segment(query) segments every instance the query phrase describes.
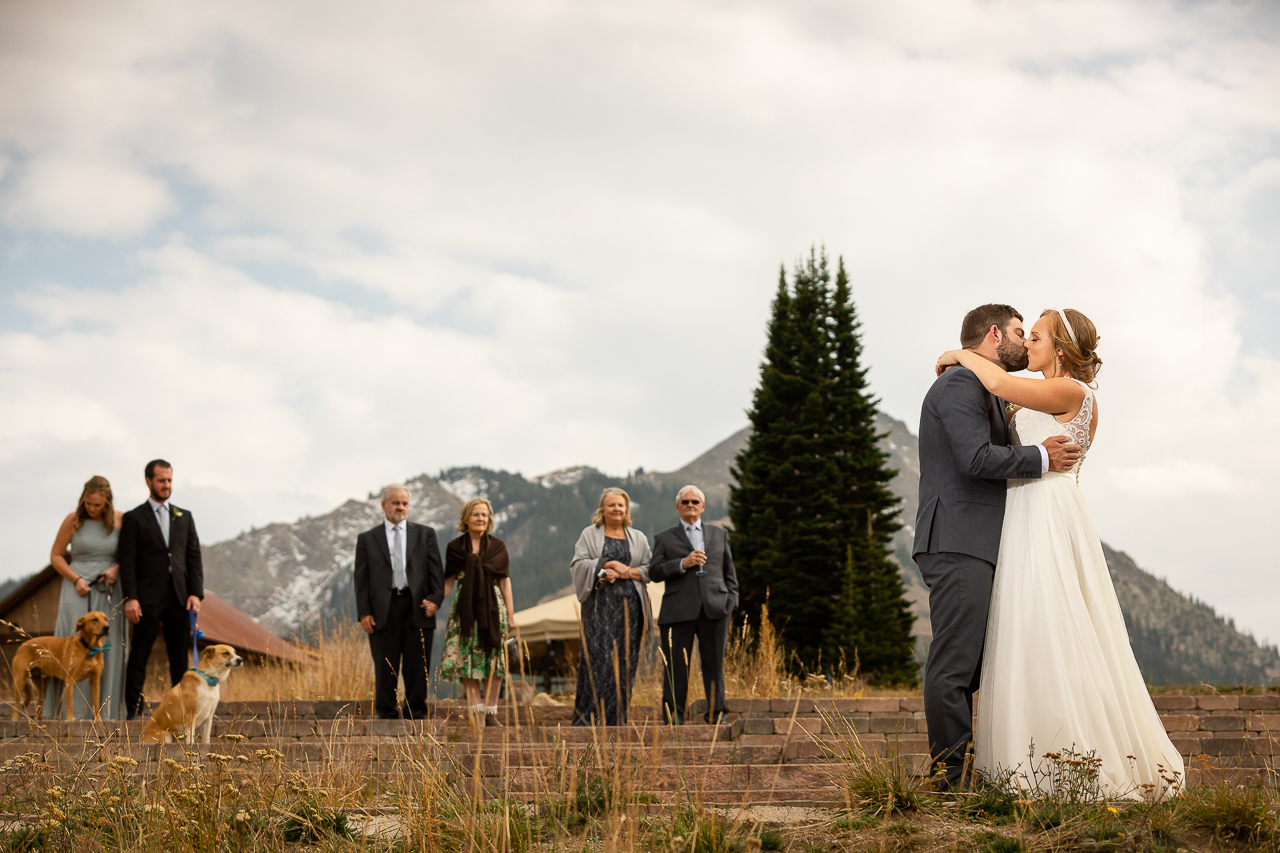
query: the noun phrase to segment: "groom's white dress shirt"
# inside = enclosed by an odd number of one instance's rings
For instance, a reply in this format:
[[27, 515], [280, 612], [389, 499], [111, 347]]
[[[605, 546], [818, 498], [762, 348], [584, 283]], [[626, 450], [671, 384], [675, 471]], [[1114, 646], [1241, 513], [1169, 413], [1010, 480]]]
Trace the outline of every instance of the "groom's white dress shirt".
[[161, 530], [166, 547], [169, 545], [170, 535], [170, 524], [171, 520], [167, 504], [167, 500], [163, 502], [157, 502], [153, 497], [148, 497], [148, 503], [156, 517]]

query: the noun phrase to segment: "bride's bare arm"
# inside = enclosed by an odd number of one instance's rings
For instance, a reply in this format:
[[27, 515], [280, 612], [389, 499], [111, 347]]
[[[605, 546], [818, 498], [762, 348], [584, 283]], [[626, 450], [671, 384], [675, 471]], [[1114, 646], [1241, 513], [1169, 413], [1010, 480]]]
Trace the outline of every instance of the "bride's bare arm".
[[1019, 406], [1055, 415], [1077, 412], [1083, 403], [1085, 391], [1075, 382], [1066, 378], [1044, 379], [1032, 379], [1012, 376], [997, 365], [982, 356], [967, 350], [953, 350], [943, 354], [938, 363], [939, 368], [952, 364], [958, 364], [972, 371], [989, 391], [1006, 401]]

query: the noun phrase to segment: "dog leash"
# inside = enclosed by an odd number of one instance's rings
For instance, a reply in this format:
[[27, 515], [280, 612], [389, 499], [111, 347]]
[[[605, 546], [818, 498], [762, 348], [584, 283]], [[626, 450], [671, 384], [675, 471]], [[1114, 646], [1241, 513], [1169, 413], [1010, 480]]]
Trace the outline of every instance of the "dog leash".
[[202, 631], [198, 630], [197, 624], [198, 620], [197, 612], [194, 610], [188, 610], [192, 634], [192, 668], [198, 671], [199, 659], [198, 640], [202, 639], [204, 635]]

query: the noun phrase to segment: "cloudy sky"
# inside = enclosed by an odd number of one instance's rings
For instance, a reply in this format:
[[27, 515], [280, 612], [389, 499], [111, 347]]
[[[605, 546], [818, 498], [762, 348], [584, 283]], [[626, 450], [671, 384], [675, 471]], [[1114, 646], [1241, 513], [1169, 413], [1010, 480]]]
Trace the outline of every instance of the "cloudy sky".
[[143, 500], [142, 463], [159, 455], [176, 463], [176, 501], [193, 510], [205, 541], [326, 509], [396, 478], [472, 462], [534, 474], [582, 462], [613, 471], [675, 468], [745, 424], [778, 269], [817, 244], [844, 258], [856, 287], [872, 381], [886, 411], [915, 427], [935, 356], [953, 344], [963, 312], [984, 301], [1010, 301], [1030, 316], [1054, 304], [1084, 310], [1101, 330], [1100, 435], [1082, 478], [1104, 539], [1267, 640], [1280, 640], [1275, 427], [1280, 418], [1280, 8], [1273, 3], [939, 0], [924, 2], [366, 2], [45, 3], [9, 0], [0, 11], [0, 577], [42, 566], [60, 519], [92, 473], [111, 478], [121, 507]]

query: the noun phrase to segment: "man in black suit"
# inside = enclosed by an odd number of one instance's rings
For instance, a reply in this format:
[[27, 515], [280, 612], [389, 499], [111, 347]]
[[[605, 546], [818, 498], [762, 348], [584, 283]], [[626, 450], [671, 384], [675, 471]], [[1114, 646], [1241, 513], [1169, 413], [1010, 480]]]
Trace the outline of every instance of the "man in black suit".
[[123, 589], [125, 615], [134, 625], [125, 678], [125, 705], [127, 718], [132, 719], [140, 714], [147, 666], [157, 634], [162, 626], [168, 656], [171, 683], [176, 686], [189, 667], [188, 641], [190, 634], [189, 611], [199, 612], [204, 592], [201, 550], [192, 514], [169, 503], [173, 474], [171, 464], [157, 458], [146, 465], [144, 475], [150, 495], [147, 501], [123, 515], [118, 542], [118, 558]]
[[375, 710], [380, 718], [393, 719], [399, 716], [396, 700], [397, 681], [403, 670], [408, 718], [423, 719], [427, 713], [427, 671], [430, 664], [436, 612], [443, 600], [443, 569], [435, 532], [431, 527], [407, 521], [410, 499], [407, 487], [395, 483], [383, 489], [381, 504], [386, 520], [358, 536], [354, 569], [355, 597], [360, 624], [369, 636], [375, 668]]
[[681, 523], [655, 535], [649, 567], [650, 580], [666, 582], [658, 621], [661, 648], [665, 661], [663, 689], [664, 714], [669, 723], [684, 724], [689, 670], [694, 638], [697, 642], [708, 709], [706, 722], [719, 722], [727, 711], [724, 678], [724, 659], [732, 612], [738, 604], [738, 584], [726, 530], [700, 522], [705, 508], [705, 494], [692, 484], [679, 490], [676, 501]]

